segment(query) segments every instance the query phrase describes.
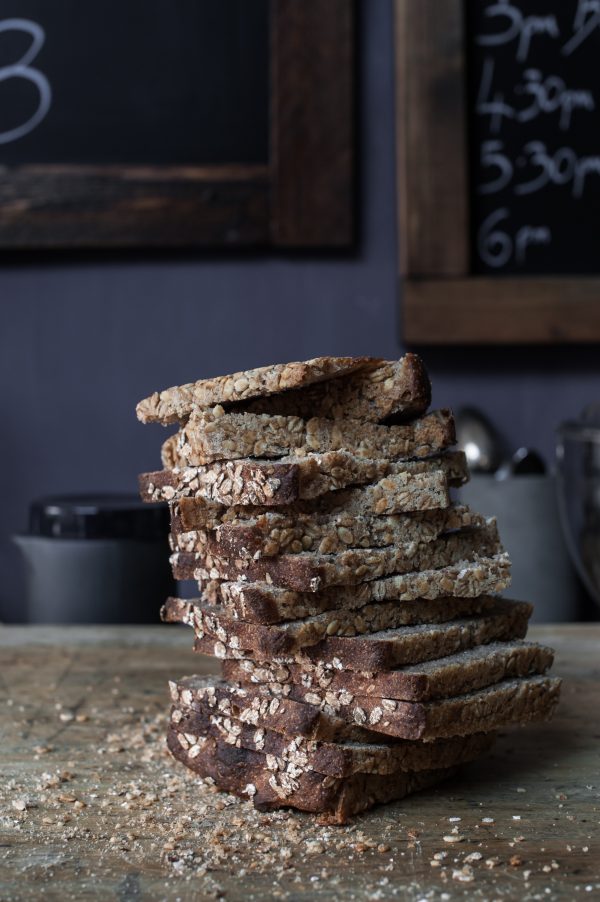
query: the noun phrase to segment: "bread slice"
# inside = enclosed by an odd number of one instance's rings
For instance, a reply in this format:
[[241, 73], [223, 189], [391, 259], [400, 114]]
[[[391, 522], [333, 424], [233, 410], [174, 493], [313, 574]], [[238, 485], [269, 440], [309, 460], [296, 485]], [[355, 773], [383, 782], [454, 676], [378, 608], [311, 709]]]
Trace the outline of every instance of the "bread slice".
[[431, 404], [431, 388], [428, 376], [422, 361], [417, 355], [409, 353], [397, 361], [385, 361], [374, 367], [369, 366], [347, 375], [313, 386], [308, 386], [270, 397], [262, 397], [246, 403], [243, 409], [261, 414], [295, 416], [307, 419], [312, 417], [339, 418], [354, 418], [364, 422], [380, 422], [389, 418], [405, 421], [421, 415]]
[[[367, 605], [357, 611], [337, 610], [273, 626], [246, 624], [246, 634], [252, 637], [252, 643], [261, 649], [261, 653], [267, 656], [272, 653], [293, 652], [314, 644], [329, 636], [352, 636], [421, 623], [439, 623], [466, 616], [471, 616], [493, 608], [495, 600], [492, 596], [480, 596], [476, 598], [441, 598], [431, 601], [418, 600], [405, 602], [391, 602]], [[203, 605], [199, 602], [168, 598], [160, 613], [165, 622], [183, 622], [193, 626], [198, 634], [215, 633], [221, 628], [227, 629], [228, 618], [221, 608]]]
[[235, 687], [214, 676], [191, 676], [169, 682], [169, 689], [172, 702], [175, 706], [195, 707], [200, 703], [211, 709], [212, 713], [237, 719], [256, 728], [260, 727], [290, 736], [302, 736], [309, 739], [330, 741], [347, 740], [371, 743], [379, 741], [378, 735], [368, 729], [347, 722], [340, 718], [322, 713], [315, 707], [291, 699], [277, 698], [254, 689]]
[[226, 625], [221, 617], [217, 632], [196, 633], [194, 647], [196, 651], [223, 659], [251, 659], [259, 661], [270, 658], [285, 663], [311, 663], [340, 670], [346, 669], [361, 672], [385, 671], [454, 654], [465, 649], [497, 641], [505, 641], [524, 638], [533, 607], [526, 602], [498, 599], [493, 609], [480, 615], [439, 624], [426, 624], [402, 627], [354, 637], [331, 636], [294, 654], [284, 651], [272, 652], [270, 643], [267, 652], [263, 651], [264, 632], [255, 625], [229, 620]]
[[[141, 499], [148, 502], [170, 501], [176, 498], [193, 497], [224, 505], [245, 504], [270, 506], [290, 503], [299, 499], [315, 498], [327, 492], [353, 484], [367, 483], [381, 478], [390, 468], [385, 460], [370, 461], [340, 450], [322, 455], [309, 455], [276, 463], [249, 459], [215, 463], [206, 467], [193, 467], [142, 474], [139, 478]], [[438, 472], [434, 487], [438, 492], [443, 490], [444, 475]]]
[[301, 418], [247, 413], [225, 413], [221, 406], [209, 410], [194, 412], [178, 433], [168, 439], [163, 448], [163, 466], [178, 467], [206, 465], [216, 460], [234, 460], [248, 457], [265, 458], [279, 458], [292, 454], [346, 450], [358, 456], [372, 459], [384, 457], [391, 460], [426, 457], [444, 450], [456, 442], [454, 421], [450, 410], [437, 410], [406, 425], [377, 425], [350, 419]]
[[[277, 512], [293, 518], [300, 515], [327, 514], [343, 510], [348, 514], [363, 514], [382, 515], [445, 508], [449, 504], [447, 486], [457, 487], [469, 480], [468, 468], [464, 452], [447, 452], [443, 455], [425, 460], [404, 462], [400, 464], [377, 461], [390, 474], [374, 484], [353, 489], [333, 490], [308, 500], [295, 500], [278, 506]], [[171, 500], [172, 531], [177, 532], [201, 529], [213, 529], [223, 523], [237, 523], [260, 516], [264, 513], [264, 506], [244, 503], [227, 506], [207, 500], [208, 492], [190, 491], [191, 498], [185, 496], [185, 482], [193, 482], [198, 472], [192, 468], [181, 471], [173, 484], [176, 493], [171, 497], [170, 489], [160, 494], [157, 500]], [[285, 463], [271, 464], [271, 475], [286, 473]], [[157, 474], [146, 474], [141, 485], [143, 491], [148, 489], [148, 485]], [[212, 468], [201, 468], [200, 473], [215, 472]], [[256, 461], [247, 461], [248, 466], [261, 464]], [[170, 484], [172, 476], [165, 481]]]
[[265, 686], [249, 684], [237, 687], [212, 678], [185, 680], [170, 685], [174, 704], [182, 703], [192, 707], [196, 696], [219, 713], [259, 727], [268, 728], [294, 736], [298, 733], [309, 738], [326, 738], [324, 731], [341, 738], [343, 731], [341, 723], [403, 739], [426, 741], [492, 731], [512, 725], [550, 718], [558, 701], [561, 679], [537, 675], [507, 680], [466, 694], [422, 703], [348, 694], [337, 700], [318, 701], [318, 695], [312, 691], [308, 693], [314, 701], [301, 700], [300, 695], [307, 694], [303, 688], [290, 683], [290, 695], [276, 696]]
[[341, 779], [356, 773], [392, 774], [398, 771], [416, 771], [452, 766], [472, 760], [488, 752], [495, 741], [495, 733], [476, 733], [467, 737], [453, 738], [426, 743], [403, 740], [391, 742], [385, 737], [382, 743], [364, 743], [348, 741], [330, 742], [310, 740], [300, 736], [291, 737], [268, 729], [256, 728], [237, 719], [216, 713], [208, 706], [197, 700], [192, 707], [172, 706], [170, 724], [173, 730], [185, 737], [185, 742], [179, 741], [183, 748], [191, 748], [195, 744], [195, 737], [202, 736], [210, 737], [226, 744], [258, 752], [277, 759], [278, 764], [287, 764]]
[[[285, 764], [284, 770], [279, 770], [275, 759], [271, 762], [274, 772], [266, 766], [266, 756], [241, 748], [237, 748], [204, 736], [197, 736], [193, 745], [171, 727], [167, 736], [167, 744], [174, 757], [204, 778], [210, 778], [219, 789], [253, 801], [254, 807], [261, 811], [269, 811], [283, 807], [292, 807], [304, 811], [320, 814], [319, 824], [345, 824], [352, 816], [377, 804], [400, 799], [412, 793], [435, 785], [455, 774], [456, 768], [410, 772], [399, 771], [391, 775], [367, 774], [359, 773], [341, 779], [325, 776], [315, 771], [307, 771], [296, 775], [295, 768]], [[182, 739], [189, 747], [183, 748]]]
[[205, 601], [221, 605], [231, 618], [257, 623], [271, 624], [318, 615], [323, 612], [340, 610], [353, 611], [361, 609], [368, 603], [394, 600], [403, 602], [418, 599], [434, 599], [443, 596], [472, 597], [504, 591], [510, 584], [510, 561], [507, 553], [487, 557], [474, 555], [472, 561], [463, 562], [435, 570], [427, 570], [394, 575], [353, 586], [334, 586], [316, 593], [302, 593], [261, 583], [208, 581], [198, 583]]
[[448, 534], [430, 542], [405, 544], [381, 548], [351, 549], [335, 554], [321, 555], [310, 552], [255, 558], [220, 556], [216, 543], [209, 541], [208, 552], [175, 552], [170, 558], [175, 578], [201, 580], [221, 579], [229, 581], [242, 579], [252, 582], [261, 582], [302, 592], [315, 592], [333, 585], [354, 585], [392, 574], [441, 568], [462, 561], [471, 560], [476, 553], [486, 556], [502, 553], [503, 549], [498, 534], [496, 522], [492, 517], [482, 528]]
[[330, 694], [335, 701], [341, 693], [422, 702], [468, 693], [507, 679], [545, 673], [552, 665], [554, 653], [551, 648], [523, 641], [492, 642], [435, 660], [377, 673], [361, 673], [308, 664], [279, 664], [271, 661], [260, 663], [248, 660], [222, 662], [223, 677], [230, 682], [266, 684], [274, 694], [287, 695], [289, 683], [301, 687], [307, 693], [314, 692], [327, 700]]
[[[469, 734], [475, 731], [485, 732], [501, 728], [517, 722], [524, 723], [530, 720], [544, 719], [550, 716], [557, 702], [560, 680], [535, 675], [506, 680], [457, 696], [447, 697], [427, 702], [415, 702], [368, 695], [361, 696], [348, 690], [318, 690], [313, 687], [308, 690], [296, 683], [286, 683], [286, 698], [311, 704], [325, 713], [388, 735], [413, 740], [420, 740]], [[273, 696], [281, 697], [272, 684], [260, 684]], [[245, 682], [238, 685], [250, 687], [255, 684]]]
[[321, 554], [339, 553], [349, 548], [382, 547], [410, 542], [430, 542], [444, 533], [467, 528], [484, 527], [486, 519], [463, 505], [453, 505], [445, 509], [379, 516], [371, 514], [353, 515], [343, 510], [332, 514], [299, 514], [294, 517], [274, 511], [265, 512], [252, 519], [219, 525], [213, 530], [195, 530], [171, 533], [169, 540], [172, 551], [201, 552], [213, 548], [221, 555], [228, 555], [237, 558], [256, 558], [284, 553], [317, 552]]
[[159, 422], [164, 425], [186, 419], [196, 409], [205, 409], [223, 403], [229, 404], [317, 383], [357, 371], [364, 367], [377, 368], [382, 361], [366, 357], [321, 357], [305, 361], [266, 366], [173, 387], [154, 394], [138, 403], [136, 410], [138, 418], [143, 423]]

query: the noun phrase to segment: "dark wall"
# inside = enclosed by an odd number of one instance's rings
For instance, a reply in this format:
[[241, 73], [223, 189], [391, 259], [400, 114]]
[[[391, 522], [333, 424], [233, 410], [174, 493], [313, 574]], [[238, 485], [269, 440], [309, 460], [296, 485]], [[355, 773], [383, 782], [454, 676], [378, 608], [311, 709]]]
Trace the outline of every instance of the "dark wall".
[[[88, 490], [134, 490], [137, 471], [159, 467], [160, 427], [143, 427], [135, 420], [134, 403], [157, 388], [270, 362], [305, 358], [323, 354], [367, 354], [395, 358], [404, 351], [399, 337], [395, 192], [392, 15], [390, 0], [364, 3], [361, 26], [360, 121], [362, 215], [360, 251], [351, 259], [245, 258], [145, 260], [3, 264], [0, 270], [1, 331], [0, 376], [0, 410], [3, 427], [0, 520], [0, 617], [13, 620], [18, 615], [21, 583], [8, 535], [25, 527], [29, 500], [39, 494]], [[468, 403], [485, 408], [512, 445], [530, 444], [552, 454], [555, 424], [600, 395], [600, 361], [596, 350], [520, 351], [505, 349], [477, 352], [455, 349], [424, 354], [433, 374], [435, 404], [459, 406]]]

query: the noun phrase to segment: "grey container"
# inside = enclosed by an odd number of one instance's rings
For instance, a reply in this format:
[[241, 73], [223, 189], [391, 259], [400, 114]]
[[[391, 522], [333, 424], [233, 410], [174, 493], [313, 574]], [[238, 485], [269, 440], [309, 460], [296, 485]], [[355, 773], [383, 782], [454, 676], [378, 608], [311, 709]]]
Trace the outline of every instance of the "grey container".
[[560, 522], [555, 476], [547, 475], [517, 475], [498, 480], [494, 475], [473, 474], [470, 481], [458, 493], [459, 499], [484, 515], [497, 517], [501, 539], [512, 560], [512, 585], [504, 594], [510, 597], [530, 601], [535, 605], [533, 619], [539, 622], [563, 622], [577, 619], [581, 600], [581, 589], [566, 546]]
[[26, 620], [33, 623], [158, 623], [160, 606], [168, 595], [174, 594], [175, 584], [170, 570], [168, 540], [168, 512], [165, 506], [144, 505], [134, 496], [114, 495], [70, 496], [41, 499], [31, 505], [29, 534], [12, 537], [22, 554], [26, 571]]

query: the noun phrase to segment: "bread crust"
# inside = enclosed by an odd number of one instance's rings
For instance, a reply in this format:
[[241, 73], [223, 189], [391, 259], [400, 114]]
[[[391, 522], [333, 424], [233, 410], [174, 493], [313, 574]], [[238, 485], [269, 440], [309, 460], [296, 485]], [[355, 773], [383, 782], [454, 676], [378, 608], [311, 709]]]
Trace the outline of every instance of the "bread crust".
[[305, 420], [300, 418], [247, 413], [226, 413], [221, 406], [209, 410], [194, 412], [179, 432], [164, 443], [162, 453], [163, 465], [167, 467], [202, 466], [217, 460], [234, 460], [248, 457], [265, 458], [281, 458], [292, 454], [321, 453], [337, 450], [345, 450], [357, 456], [373, 459], [383, 457], [392, 460], [427, 457], [444, 451], [456, 442], [454, 420], [450, 410], [436, 410], [405, 425], [377, 425], [346, 418], [337, 420], [315, 417]]
[[180, 741], [181, 735], [169, 727], [167, 738], [168, 747], [175, 758], [203, 777], [212, 779], [218, 788], [252, 801], [256, 809], [267, 812], [284, 806], [320, 814], [319, 822], [323, 824], [345, 824], [352, 816], [377, 804], [400, 799], [414, 792], [433, 786], [454, 775], [457, 769], [452, 768], [430, 771], [406, 772], [398, 771], [394, 775], [354, 774], [341, 780], [324, 776], [313, 771], [296, 776], [285, 771], [270, 772], [261, 754], [219, 743], [208, 737], [198, 737], [198, 742], [187, 749], [183, 748]]
[[385, 736], [379, 743], [362, 743], [350, 741], [329, 742], [306, 739], [300, 736], [288, 736], [269, 729], [257, 728], [232, 717], [216, 713], [201, 701], [195, 701], [193, 707], [174, 705], [171, 710], [170, 725], [177, 732], [185, 735], [208, 736], [221, 742], [274, 757], [281, 761], [326, 775], [341, 778], [357, 773], [391, 774], [398, 771], [415, 771], [452, 766], [474, 759], [489, 751], [495, 739], [495, 733], [479, 733], [468, 736], [425, 743], [402, 740], [389, 741]]
[[196, 409], [205, 409], [218, 404], [230, 404], [286, 391], [348, 374], [365, 367], [374, 368], [382, 361], [366, 357], [321, 357], [305, 361], [271, 365], [242, 371], [229, 375], [206, 379], [169, 388], [155, 393], [139, 402], [135, 410], [139, 420], [144, 423], [160, 422], [164, 425], [184, 420]]
[[390, 601], [403, 602], [420, 600], [431, 600], [442, 597], [473, 597], [499, 593], [510, 586], [510, 561], [508, 555], [504, 553], [488, 557], [475, 555], [472, 561], [464, 562], [437, 569], [398, 574], [352, 586], [334, 586], [315, 593], [278, 588], [264, 583], [251, 583], [241, 580], [233, 582], [212, 581], [199, 583], [200, 592], [207, 602], [220, 605], [234, 619], [263, 624], [274, 624], [296, 619], [318, 615], [327, 611], [356, 611], [371, 603]]
[[267, 685], [274, 694], [286, 694], [288, 685], [295, 684], [307, 693], [314, 692], [335, 699], [340, 693], [421, 702], [468, 693], [507, 679], [546, 673], [552, 665], [554, 654], [552, 648], [518, 640], [483, 645], [438, 659], [385, 672], [373, 673], [359, 673], [306, 664], [278, 664], [271, 662], [258, 663], [251, 660], [227, 660], [222, 662], [223, 677], [234, 684], [254, 683]]
[[262, 626], [231, 620], [218, 614], [210, 619], [204, 617], [199, 629], [193, 614], [185, 614], [185, 601], [183, 605], [181, 621], [193, 626], [195, 633], [195, 650], [224, 660], [231, 659], [274, 660], [284, 663], [310, 663], [341, 670], [364, 672], [386, 671], [443, 657], [478, 645], [524, 638], [533, 607], [525, 602], [497, 598], [493, 608], [480, 615], [455, 620], [440, 624], [422, 624], [351, 637], [330, 636], [297, 652], [289, 652], [289, 640], [279, 632], [275, 633]]
[[484, 527], [444, 535], [430, 542], [412, 543], [381, 548], [351, 549], [335, 554], [321, 555], [310, 552], [295, 554], [282, 554], [270, 557], [232, 557], [220, 554], [219, 544], [209, 538], [207, 552], [177, 552], [171, 555], [171, 565], [176, 579], [211, 580], [266, 582], [271, 585], [301, 592], [315, 592], [334, 585], [355, 585], [394, 574], [436, 569], [471, 560], [478, 554], [488, 556], [503, 553], [495, 519], [489, 519]]

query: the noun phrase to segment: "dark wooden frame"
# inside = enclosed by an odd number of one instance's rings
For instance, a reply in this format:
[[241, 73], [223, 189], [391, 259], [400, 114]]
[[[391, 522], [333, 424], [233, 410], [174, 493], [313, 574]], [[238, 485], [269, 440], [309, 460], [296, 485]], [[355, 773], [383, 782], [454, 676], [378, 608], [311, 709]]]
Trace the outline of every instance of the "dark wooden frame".
[[344, 248], [354, 241], [354, 0], [270, 0], [271, 39], [270, 158], [267, 166], [232, 165], [205, 167], [93, 166], [28, 166], [7, 168], [0, 172], [0, 249], [161, 247], [165, 248], [320, 247]]
[[398, 182], [398, 197], [402, 296], [403, 338], [413, 344], [586, 343], [600, 341], [600, 277], [483, 277], [470, 275], [465, 38], [464, 0], [395, 0]]

